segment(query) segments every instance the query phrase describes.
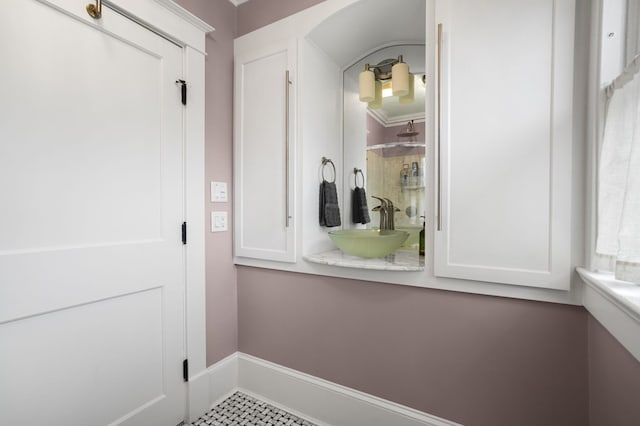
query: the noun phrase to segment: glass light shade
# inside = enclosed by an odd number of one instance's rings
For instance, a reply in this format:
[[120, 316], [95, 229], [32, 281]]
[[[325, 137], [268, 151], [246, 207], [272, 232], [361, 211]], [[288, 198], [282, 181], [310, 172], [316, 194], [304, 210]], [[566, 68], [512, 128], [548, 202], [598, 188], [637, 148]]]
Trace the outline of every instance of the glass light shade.
[[375, 83], [375, 95], [374, 100], [368, 103], [368, 107], [371, 109], [379, 109], [382, 105], [382, 99], [383, 101], [382, 92], [382, 84], [381, 82], [376, 80]]
[[414, 102], [415, 96], [415, 79], [413, 74], [409, 74], [409, 92], [407, 95], [399, 97], [399, 103], [402, 104], [409, 104]]
[[408, 95], [409, 91], [409, 67], [407, 63], [400, 62], [395, 64], [392, 68], [392, 80], [393, 96], [404, 96]]
[[360, 101], [365, 102], [371, 102], [375, 100], [375, 77], [374, 72], [369, 70], [365, 70], [359, 74], [359, 97]]
[[392, 90], [391, 81], [386, 81], [388, 82], [382, 83], [382, 97], [384, 98], [393, 96]]

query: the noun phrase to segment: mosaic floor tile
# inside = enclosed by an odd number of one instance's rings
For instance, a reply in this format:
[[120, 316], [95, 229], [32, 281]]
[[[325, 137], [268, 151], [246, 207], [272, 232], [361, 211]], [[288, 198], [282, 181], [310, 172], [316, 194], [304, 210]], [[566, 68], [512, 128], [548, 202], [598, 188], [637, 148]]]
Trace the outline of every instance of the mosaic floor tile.
[[317, 426], [310, 422], [293, 415], [285, 411], [254, 398], [240, 392], [237, 392], [232, 395], [213, 408], [196, 421], [186, 426]]

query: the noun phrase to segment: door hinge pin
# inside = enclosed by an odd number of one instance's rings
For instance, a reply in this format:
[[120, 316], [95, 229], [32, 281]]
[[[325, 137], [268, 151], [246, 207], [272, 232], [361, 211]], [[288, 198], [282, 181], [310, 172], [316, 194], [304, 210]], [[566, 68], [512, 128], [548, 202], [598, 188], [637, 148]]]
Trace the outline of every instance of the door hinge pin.
[[183, 223], [181, 226], [182, 239], [182, 243], [185, 244], [187, 243], [187, 224], [188, 223], [184, 222]]
[[189, 378], [188, 369], [188, 359], [184, 359], [186, 360], [183, 360], [183, 378], [185, 382], [188, 382]]

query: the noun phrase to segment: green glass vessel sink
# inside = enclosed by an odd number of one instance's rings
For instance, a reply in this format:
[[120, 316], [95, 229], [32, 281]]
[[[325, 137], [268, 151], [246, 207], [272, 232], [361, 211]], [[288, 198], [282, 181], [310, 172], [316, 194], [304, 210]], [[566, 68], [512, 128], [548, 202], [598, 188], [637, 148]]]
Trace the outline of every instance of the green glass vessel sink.
[[367, 258], [374, 258], [383, 257], [395, 252], [404, 242], [409, 236], [408, 232], [396, 230], [360, 229], [352, 229], [348, 230], [341, 230], [331, 231], [328, 233], [331, 240], [344, 252], [351, 255]]

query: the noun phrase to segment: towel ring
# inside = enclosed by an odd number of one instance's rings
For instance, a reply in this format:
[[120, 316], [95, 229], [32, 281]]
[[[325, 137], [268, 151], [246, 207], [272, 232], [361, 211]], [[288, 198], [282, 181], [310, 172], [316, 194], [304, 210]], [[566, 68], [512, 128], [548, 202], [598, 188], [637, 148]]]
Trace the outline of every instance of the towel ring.
[[364, 188], [365, 186], [365, 177], [362, 170], [357, 168], [354, 168], [354, 186], [357, 188], [359, 188], [357, 183], [357, 178], [359, 173], [362, 177], [362, 185], [360, 188]]
[[327, 181], [324, 175], [326, 165], [329, 164], [332, 166], [333, 172], [333, 181], [329, 182], [331, 183], [335, 183], [336, 179], [336, 170], [335, 165], [332, 161], [332, 160], [325, 157], [322, 157], [322, 170], [321, 172], [323, 181]]

